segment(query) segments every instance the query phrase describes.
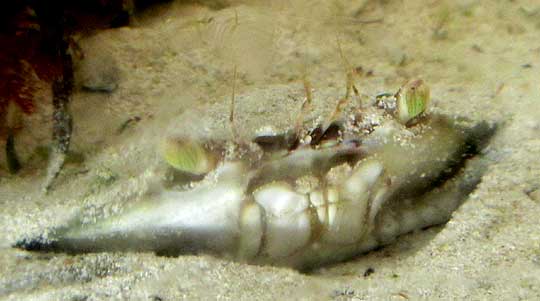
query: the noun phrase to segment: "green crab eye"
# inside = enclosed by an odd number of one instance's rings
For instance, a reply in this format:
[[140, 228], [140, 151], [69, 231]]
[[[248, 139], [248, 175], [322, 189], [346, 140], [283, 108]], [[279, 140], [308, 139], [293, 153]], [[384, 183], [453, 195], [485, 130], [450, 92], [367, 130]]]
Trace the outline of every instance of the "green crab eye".
[[216, 164], [216, 158], [199, 143], [191, 140], [184, 140], [169, 138], [163, 142], [162, 149], [162, 155], [165, 161], [171, 166], [180, 171], [195, 175], [204, 175], [213, 169]]
[[397, 119], [403, 124], [409, 123], [410, 121], [426, 111], [429, 105], [430, 99], [430, 91], [428, 86], [421, 80], [413, 80], [402, 86], [396, 95], [397, 115]]

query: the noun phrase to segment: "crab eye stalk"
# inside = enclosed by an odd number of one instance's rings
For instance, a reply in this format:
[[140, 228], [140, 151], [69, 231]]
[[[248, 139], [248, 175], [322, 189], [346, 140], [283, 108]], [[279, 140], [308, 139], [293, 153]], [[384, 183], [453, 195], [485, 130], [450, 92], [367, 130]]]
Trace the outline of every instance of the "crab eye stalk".
[[172, 138], [168, 138], [163, 141], [161, 150], [163, 159], [171, 166], [177, 170], [185, 173], [199, 176], [205, 174], [214, 169], [216, 165], [217, 161], [211, 152], [207, 151], [204, 146], [197, 142], [192, 140], [185, 140]]
[[396, 116], [399, 122], [406, 125], [410, 125], [413, 120], [427, 110], [430, 102], [430, 92], [429, 88], [423, 81], [419, 79], [408, 82], [400, 88], [400, 89], [396, 94]]

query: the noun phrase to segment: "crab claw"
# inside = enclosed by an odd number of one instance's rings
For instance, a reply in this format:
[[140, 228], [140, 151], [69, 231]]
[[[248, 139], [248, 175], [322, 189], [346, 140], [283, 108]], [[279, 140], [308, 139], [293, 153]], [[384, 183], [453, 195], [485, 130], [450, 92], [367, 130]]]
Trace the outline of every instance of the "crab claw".
[[92, 224], [84, 224], [79, 220], [73, 221], [64, 227], [58, 228], [48, 233], [47, 238], [43, 236], [30, 240], [22, 240], [15, 246], [29, 250], [52, 251], [63, 251], [69, 253], [76, 253], [108, 251], [154, 251], [165, 254], [177, 254], [203, 250], [226, 252], [232, 248], [233, 238], [238, 231], [238, 217], [243, 200], [246, 183], [244, 176], [245, 170], [241, 163], [226, 163], [216, 170], [216, 179], [208, 179], [192, 190], [184, 191], [165, 191], [155, 197], [160, 201], [144, 201], [124, 210], [121, 214], [102, 219]]

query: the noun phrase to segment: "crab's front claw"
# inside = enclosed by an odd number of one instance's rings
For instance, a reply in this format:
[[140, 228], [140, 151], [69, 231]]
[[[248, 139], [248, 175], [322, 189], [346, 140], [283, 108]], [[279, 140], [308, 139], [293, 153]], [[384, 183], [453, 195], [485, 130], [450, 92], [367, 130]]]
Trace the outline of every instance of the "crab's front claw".
[[216, 171], [215, 179], [202, 182], [198, 187], [187, 191], [166, 191], [148, 198], [126, 209], [122, 213], [104, 218], [97, 217], [96, 223], [83, 223], [78, 218], [72, 221], [66, 226], [51, 230], [46, 236], [20, 241], [16, 246], [30, 250], [34, 250], [76, 253], [111, 251], [154, 251], [161, 254], [172, 255], [202, 251], [219, 254], [231, 253], [238, 231], [238, 224], [240, 209], [245, 199], [244, 192], [246, 187], [245, 170], [241, 163], [226, 163]]

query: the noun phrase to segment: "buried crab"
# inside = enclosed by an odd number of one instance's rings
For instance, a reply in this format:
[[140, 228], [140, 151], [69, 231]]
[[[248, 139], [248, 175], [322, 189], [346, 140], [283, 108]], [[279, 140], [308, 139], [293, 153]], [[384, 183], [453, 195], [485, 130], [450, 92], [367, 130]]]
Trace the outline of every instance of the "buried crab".
[[[213, 139], [194, 139], [187, 136], [166, 139], [162, 148], [163, 158], [191, 184], [167, 187], [158, 193], [151, 194], [117, 214], [86, 223], [78, 219], [65, 226], [54, 229], [47, 235], [19, 241], [17, 247], [32, 250], [74, 253], [113, 251], [153, 251], [158, 254], [172, 256], [188, 253], [206, 253], [251, 263], [287, 266], [301, 269], [344, 260], [392, 242], [399, 235], [448, 221], [452, 213], [476, 187], [487, 165], [481, 151], [495, 131], [495, 126], [482, 122], [473, 124], [428, 113], [429, 89], [420, 79], [405, 84], [393, 98], [379, 99], [371, 104], [354, 106], [344, 115], [344, 107], [350, 104], [349, 93], [327, 120], [311, 130], [304, 130], [301, 125], [286, 133], [262, 132], [248, 142]], [[305, 85], [308, 93], [302, 108], [308, 111], [311, 98], [309, 85]], [[234, 129], [234, 109], [229, 118]]]

